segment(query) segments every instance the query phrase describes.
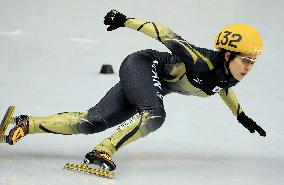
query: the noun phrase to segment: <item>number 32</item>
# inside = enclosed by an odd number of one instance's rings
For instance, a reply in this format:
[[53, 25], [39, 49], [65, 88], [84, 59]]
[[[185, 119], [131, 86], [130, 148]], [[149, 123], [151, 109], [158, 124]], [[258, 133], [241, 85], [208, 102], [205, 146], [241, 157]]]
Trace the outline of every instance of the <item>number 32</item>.
[[[216, 44], [217, 45], [221, 44], [223, 45], [227, 45], [234, 48], [238, 48], [236, 47], [238, 46], [233, 43], [240, 42], [242, 40], [242, 36], [241, 35], [237, 33], [233, 33], [229, 31], [223, 31], [225, 32], [221, 32], [218, 36], [218, 38]], [[226, 34], [222, 37], [224, 38], [220, 40], [220, 37], [222, 33]], [[229, 37], [230, 35], [232, 38], [231, 40]]]

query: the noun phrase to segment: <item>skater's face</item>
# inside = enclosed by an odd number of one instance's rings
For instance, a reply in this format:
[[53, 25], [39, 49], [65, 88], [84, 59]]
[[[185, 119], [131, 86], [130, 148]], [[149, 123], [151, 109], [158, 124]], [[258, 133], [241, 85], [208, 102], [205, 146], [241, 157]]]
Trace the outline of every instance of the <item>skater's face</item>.
[[[233, 76], [236, 80], [240, 81], [250, 72], [256, 61], [256, 57], [254, 56], [247, 56], [243, 55], [239, 54], [241, 55], [237, 55], [233, 60], [229, 61], [229, 69]], [[225, 56], [227, 62], [228, 62], [230, 54], [228, 51]]]

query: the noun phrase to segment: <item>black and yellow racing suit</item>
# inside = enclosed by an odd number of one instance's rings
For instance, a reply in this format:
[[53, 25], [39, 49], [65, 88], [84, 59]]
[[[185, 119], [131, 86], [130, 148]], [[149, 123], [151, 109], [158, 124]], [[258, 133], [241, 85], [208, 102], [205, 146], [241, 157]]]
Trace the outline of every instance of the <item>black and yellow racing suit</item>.
[[128, 19], [125, 23], [125, 27], [139, 31], [163, 43], [172, 53], [162, 52], [148, 49], [133, 53], [126, 58], [121, 65], [120, 72], [120, 80], [101, 100], [97, 105], [85, 112], [69, 113], [71, 112], [57, 114], [46, 118], [34, 117], [30, 117], [30, 134], [37, 133], [80, 134], [78, 133], [88, 134], [100, 132], [106, 129], [122, 123], [118, 129], [109, 137], [105, 139], [95, 147], [95, 149], [105, 151], [111, 155], [120, 148], [125, 145], [147, 135], [156, 130], [162, 125], [165, 119], [166, 115], [163, 104], [163, 97], [167, 94], [175, 92], [186, 95], [192, 95], [202, 97], [207, 97], [218, 93], [235, 116], [241, 113], [242, 109], [235, 96], [232, 87], [238, 83], [229, 72], [225, 65], [224, 56], [221, 56], [220, 52], [194, 46], [186, 41], [168, 28], [161, 25], [136, 19]]

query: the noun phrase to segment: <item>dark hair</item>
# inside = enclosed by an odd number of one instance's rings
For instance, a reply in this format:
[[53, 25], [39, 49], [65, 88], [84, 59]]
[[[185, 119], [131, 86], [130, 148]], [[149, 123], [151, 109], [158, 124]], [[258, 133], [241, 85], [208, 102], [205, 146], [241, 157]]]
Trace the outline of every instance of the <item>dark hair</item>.
[[[227, 69], [229, 73], [229, 75], [232, 75], [230, 70], [229, 67], [230, 61], [232, 61], [236, 56], [240, 54], [240, 52], [236, 52], [227, 50], [226, 49], [222, 49], [218, 52], [221, 52], [219, 53], [220, 55], [218, 56], [221, 56], [221, 60], [223, 60], [224, 64]], [[228, 61], [226, 61], [225, 56], [226, 52], [230, 52], [230, 55]]]
[[226, 49], [222, 49], [220, 50], [220, 54], [223, 58], [224, 56], [224, 61], [225, 59], [225, 54], [226, 52], [230, 52], [229, 60], [227, 61], [229, 61], [233, 60], [236, 56], [240, 54], [240, 52], [236, 52], [227, 50]]

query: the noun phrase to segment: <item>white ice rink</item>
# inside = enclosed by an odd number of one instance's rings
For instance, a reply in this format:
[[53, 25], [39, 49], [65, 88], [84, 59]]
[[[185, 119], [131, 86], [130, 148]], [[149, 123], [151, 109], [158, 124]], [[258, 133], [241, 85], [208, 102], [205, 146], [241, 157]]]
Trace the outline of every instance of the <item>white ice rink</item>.
[[[46, 116], [60, 112], [71, 111], [84, 111], [95, 105], [118, 80], [118, 71], [121, 61], [129, 54], [134, 51], [148, 48], [167, 51], [162, 44], [153, 39], [133, 30], [123, 28], [108, 33], [102, 19], [110, 9], [115, 8], [129, 16], [143, 19], [166, 25], [191, 43], [201, 47], [213, 48], [214, 36], [225, 25], [235, 23], [248, 23], [257, 28], [263, 37], [264, 53], [259, 57], [254, 69], [246, 78], [234, 88], [238, 98], [246, 113], [267, 131], [267, 137], [263, 138], [256, 134], [251, 134], [239, 124], [218, 95], [204, 99], [195, 97], [172, 94], [165, 97], [166, 121], [160, 129], [141, 140], [129, 145], [118, 152], [113, 159], [117, 165], [117, 177], [111, 180], [89, 175], [63, 170], [63, 165], [68, 162], [80, 163], [85, 154], [104, 138], [110, 135], [115, 128], [98, 134], [90, 135], [64, 136], [47, 134], [29, 135], [14, 146], [0, 144], [0, 185], [119, 185], [180, 185], [184, 184], [199, 185], [281, 185], [284, 181], [284, 81], [283, 73], [284, 65], [283, 57], [284, 31], [284, 0], [261, 1], [257, 0], [176, 0], [169, 1], [155, 0], [136, 1], [132, 0], [8, 0], [0, 0], [0, 119], [10, 104], [17, 107], [16, 114], [26, 114], [36, 116]], [[101, 64], [112, 64], [116, 73], [112, 75], [99, 75]]]

